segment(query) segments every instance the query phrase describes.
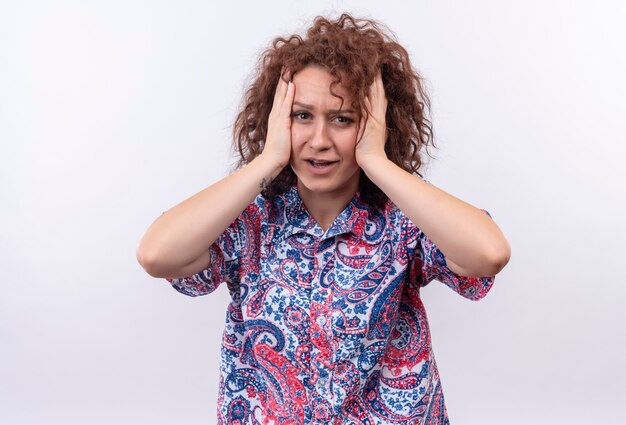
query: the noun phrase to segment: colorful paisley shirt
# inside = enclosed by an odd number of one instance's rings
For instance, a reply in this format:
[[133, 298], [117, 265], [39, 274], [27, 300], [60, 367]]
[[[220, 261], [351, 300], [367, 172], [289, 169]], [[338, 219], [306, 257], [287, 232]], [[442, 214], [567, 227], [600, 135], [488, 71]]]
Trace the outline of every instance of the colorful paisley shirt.
[[272, 203], [262, 196], [257, 197], [210, 248], [211, 265], [193, 276], [167, 280], [181, 293], [191, 296], [209, 294], [225, 281], [231, 296], [221, 348], [220, 384], [218, 400], [218, 424], [449, 424], [441, 384], [433, 353], [425, 309], [420, 298], [420, 289], [435, 278], [465, 297], [476, 301], [486, 295], [493, 283], [493, 277], [477, 278], [462, 277], [449, 270], [442, 252], [390, 200], [380, 212], [370, 208], [356, 195], [325, 232], [309, 214], [296, 189], [292, 187]]

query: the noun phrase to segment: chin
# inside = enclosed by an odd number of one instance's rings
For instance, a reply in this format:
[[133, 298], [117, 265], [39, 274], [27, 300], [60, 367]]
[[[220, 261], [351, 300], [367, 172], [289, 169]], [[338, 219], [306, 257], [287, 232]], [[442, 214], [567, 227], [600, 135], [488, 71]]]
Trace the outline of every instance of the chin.
[[328, 195], [336, 194], [338, 197], [342, 198], [349, 193], [352, 197], [358, 190], [358, 178], [359, 174], [348, 176], [329, 175], [325, 176], [312, 176], [307, 174], [305, 169], [301, 174], [296, 172], [297, 184], [299, 188], [313, 194]]
[[313, 194], [328, 195], [335, 195], [342, 198], [345, 195], [353, 196], [358, 190], [358, 184], [354, 186], [354, 190], [352, 190], [353, 183], [347, 182], [343, 184], [337, 184], [333, 182], [313, 181], [309, 181], [305, 180], [299, 180], [298, 183], [299, 187]]
[[323, 184], [308, 184], [304, 182], [300, 181], [300, 187], [310, 192], [315, 193], [332, 193], [338, 191], [338, 188], [331, 186]]

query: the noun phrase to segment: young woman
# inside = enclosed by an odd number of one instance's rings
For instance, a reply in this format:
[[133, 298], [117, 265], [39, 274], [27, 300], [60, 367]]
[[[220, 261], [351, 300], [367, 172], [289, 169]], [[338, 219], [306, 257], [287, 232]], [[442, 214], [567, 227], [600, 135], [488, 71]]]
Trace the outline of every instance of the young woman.
[[231, 294], [222, 343], [218, 419], [222, 424], [327, 424], [444, 424], [448, 421], [420, 289], [436, 278], [467, 298], [478, 300], [487, 294], [497, 273], [507, 264], [511, 252], [505, 237], [487, 214], [420, 179], [423, 150], [433, 142], [427, 113], [428, 103], [419, 75], [412, 69], [407, 52], [374, 21], [355, 19], [345, 14], [335, 21], [317, 17], [305, 36], [278, 37], [261, 58], [257, 76], [245, 96], [244, 105], [235, 122], [234, 135], [242, 161], [239, 170], [164, 213], [149, 227], [136, 252], [140, 263], [151, 276], [167, 278], [176, 290], [191, 296], [209, 294], [225, 281]]

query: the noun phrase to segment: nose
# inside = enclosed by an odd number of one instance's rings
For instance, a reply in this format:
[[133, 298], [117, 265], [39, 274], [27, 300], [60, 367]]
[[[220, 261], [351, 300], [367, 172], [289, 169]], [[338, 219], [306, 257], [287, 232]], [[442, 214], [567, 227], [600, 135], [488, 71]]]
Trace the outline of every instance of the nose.
[[332, 144], [328, 124], [325, 120], [318, 120], [315, 124], [311, 137], [309, 141], [309, 145], [312, 149], [319, 150], [324, 150], [329, 148]]

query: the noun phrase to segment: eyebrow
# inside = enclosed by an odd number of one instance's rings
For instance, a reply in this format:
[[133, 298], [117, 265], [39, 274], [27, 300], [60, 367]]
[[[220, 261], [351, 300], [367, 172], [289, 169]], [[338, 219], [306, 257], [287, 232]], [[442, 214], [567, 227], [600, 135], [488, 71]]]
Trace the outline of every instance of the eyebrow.
[[[330, 114], [335, 114], [339, 113], [350, 114], [356, 114], [356, 111], [352, 109], [335, 109], [327, 111]], [[297, 101], [293, 101], [293, 106], [298, 106], [305, 109], [313, 110], [315, 108], [311, 105], [307, 104]]]

